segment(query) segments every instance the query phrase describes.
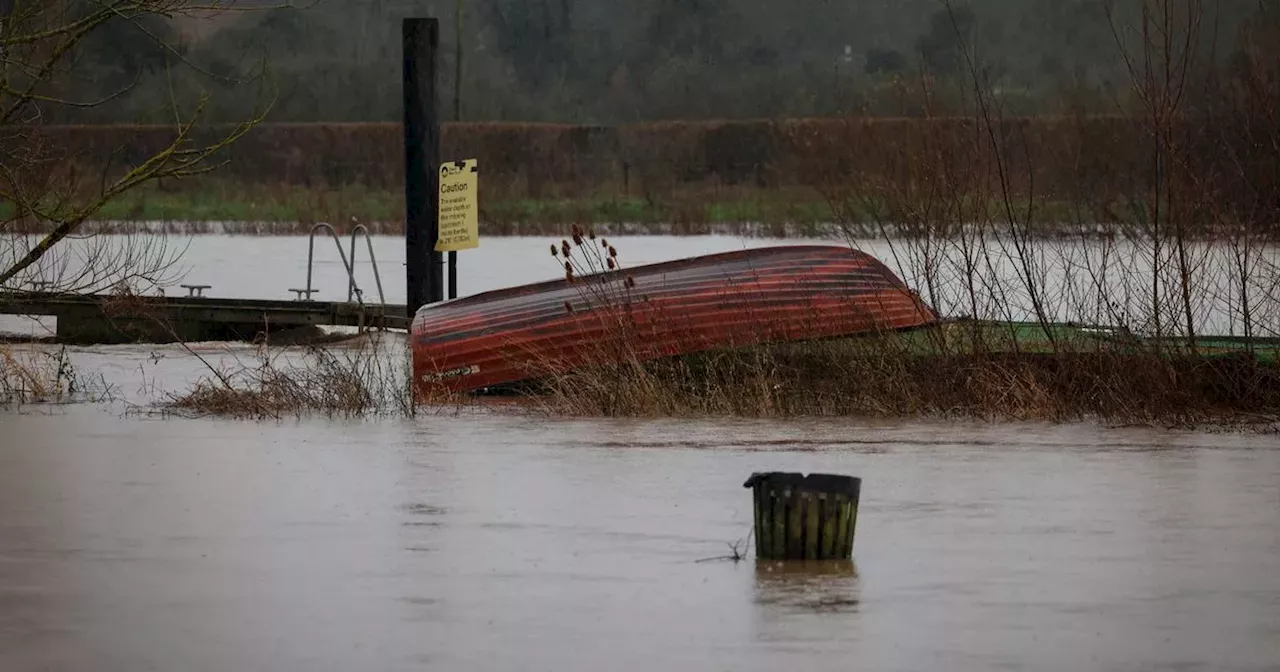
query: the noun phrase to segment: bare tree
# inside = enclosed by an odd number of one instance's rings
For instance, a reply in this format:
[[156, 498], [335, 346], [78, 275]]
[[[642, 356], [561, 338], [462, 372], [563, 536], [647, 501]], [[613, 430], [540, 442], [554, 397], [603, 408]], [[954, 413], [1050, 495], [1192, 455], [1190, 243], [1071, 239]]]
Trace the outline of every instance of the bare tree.
[[[65, 245], [87, 233], [85, 226], [113, 199], [141, 186], [164, 179], [186, 179], [206, 173], [220, 166], [220, 153], [260, 122], [263, 114], [210, 132], [199, 125], [209, 100], [207, 93], [186, 105], [180, 102], [171, 83], [167, 144], [141, 156], [93, 165], [47, 131], [51, 121], [74, 111], [102, 106], [130, 94], [132, 83], [104, 96], [86, 98], [76, 94], [77, 57], [91, 38], [121, 23], [129, 24], [166, 54], [168, 81], [201, 73], [172, 41], [151, 28], [161, 21], [210, 19], [227, 12], [244, 11], [230, 0], [0, 0], [0, 209], [0, 287], [38, 278], [48, 288], [83, 291], [138, 278], [151, 278], [172, 268], [174, 257], [163, 250], [127, 242]], [[76, 254], [54, 254], [68, 247], [78, 247]]]

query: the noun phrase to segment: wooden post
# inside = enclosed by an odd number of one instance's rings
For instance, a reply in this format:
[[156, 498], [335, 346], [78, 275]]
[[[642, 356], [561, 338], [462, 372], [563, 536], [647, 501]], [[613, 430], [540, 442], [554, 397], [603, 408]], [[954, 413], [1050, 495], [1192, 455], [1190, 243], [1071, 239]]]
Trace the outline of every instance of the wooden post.
[[861, 482], [861, 478], [838, 475], [786, 473], [754, 473], [743, 485], [753, 489], [756, 557], [760, 560], [851, 560]]
[[406, 221], [406, 245], [407, 315], [411, 320], [421, 306], [442, 300], [444, 296], [443, 254], [435, 251], [438, 234], [438, 198], [440, 126], [437, 107], [437, 81], [438, 19], [404, 19], [402, 26]]
[[[457, 0], [455, 14], [455, 57], [453, 122], [462, 122], [463, 54], [463, 0]], [[457, 285], [457, 267], [458, 255], [456, 251], [448, 251], [448, 296], [450, 300], [456, 299], [458, 294]]]

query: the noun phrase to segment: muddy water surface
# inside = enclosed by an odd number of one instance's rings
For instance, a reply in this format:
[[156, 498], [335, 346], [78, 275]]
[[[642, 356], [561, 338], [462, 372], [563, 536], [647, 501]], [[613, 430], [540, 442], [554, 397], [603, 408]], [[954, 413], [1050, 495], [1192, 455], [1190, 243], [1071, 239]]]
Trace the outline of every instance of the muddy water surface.
[[[1280, 438], [1067, 426], [836, 422], [656, 422], [560, 421], [504, 411], [427, 414], [414, 420], [246, 422], [152, 418], [134, 413], [218, 370], [254, 364], [258, 352], [246, 345], [191, 344], [192, 352], [173, 346], [72, 347], [69, 359], [92, 392], [114, 403], [0, 411], [0, 670], [407, 670], [809, 669], [1280, 670]], [[801, 569], [715, 559], [751, 530], [750, 495], [740, 486], [753, 471], [776, 470], [848, 473], [865, 478], [854, 564]], [[189, 249], [187, 281], [213, 283], [217, 295], [280, 299], [305, 282], [305, 239], [202, 237]], [[463, 294], [555, 276], [542, 239], [491, 240], [462, 267]], [[776, 242], [708, 237], [624, 240], [628, 264]], [[376, 238], [388, 302], [404, 300], [401, 242]], [[347, 284], [335, 251], [317, 255], [316, 283], [325, 299], [344, 298]], [[59, 351], [52, 345], [10, 346], [13, 355], [38, 361]], [[364, 265], [359, 280], [371, 296], [375, 282]]]
[[[78, 406], [0, 414], [0, 670], [216, 670], [601, 669], [1122, 670], [1275, 670], [1280, 663], [1280, 441], [1269, 438], [1064, 427], [836, 422], [583, 422], [483, 413], [431, 415], [410, 421], [258, 423], [122, 418], [119, 407]], [[775, 469], [846, 473], [865, 477], [854, 565], [801, 570], [702, 559], [722, 555], [751, 528], [750, 496], [741, 484], [752, 471]]]

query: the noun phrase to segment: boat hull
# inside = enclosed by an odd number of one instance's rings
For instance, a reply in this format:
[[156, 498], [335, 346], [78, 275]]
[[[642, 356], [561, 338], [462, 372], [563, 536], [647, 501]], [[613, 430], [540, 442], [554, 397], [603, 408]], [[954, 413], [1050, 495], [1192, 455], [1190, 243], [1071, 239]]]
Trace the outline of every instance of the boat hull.
[[919, 327], [936, 322], [937, 316], [884, 265], [866, 253], [838, 246], [784, 246], [731, 252], [655, 264], [568, 280], [559, 280], [494, 291], [421, 308], [411, 326], [415, 378], [420, 394], [438, 391], [467, 392], [539, 378], [610, 361], [635, 361], [768, 342], [811, 340]]

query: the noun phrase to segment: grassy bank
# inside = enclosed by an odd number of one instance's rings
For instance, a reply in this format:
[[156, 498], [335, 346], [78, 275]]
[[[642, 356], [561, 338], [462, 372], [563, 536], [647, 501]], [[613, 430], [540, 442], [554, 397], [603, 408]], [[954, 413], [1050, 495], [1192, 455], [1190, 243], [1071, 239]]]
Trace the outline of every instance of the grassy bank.
[[1204, 344], [1193, 352], [1184, 344], [1129, 341], [1118, 335], [1101, 336], [1072, 327], [1058, 327], [1054, 341], [1033, 325], [953, 324], [943, 327], [821, 343], [775, 344], [647, 362], [631, 360], [550, 377], [534, 390], [537, 405], [552, 415], [627, 417], [902, 417], [973, 418], [994, 421], [1081, 421], [1178, 427], [1250, 427], [1274, 432], [1280, 419], [1280, 344], [1250, 351], [1239, 343]]
[[[897, 234], [897, 221], [911, 225], [911, 215], [894, 211], [889, 202], [865, 200], [834, 203], [816, 190], [805, 187], [776, 188], [691, 186], [672, 190], [660, 197], [600, 194], [577, 197], [532, 197], [486, 192], [482, 183], [480, 206], [482, 235], [557, 235], [573, 224], [591, 224], [604, 233], [672, 235], [736, 234], [776, 237], [879, 237], [887, 232]], [[109, 201], [94, 218], [112, 225], [86, 224], [85, 232], [122, 233], [146, 227], [177, 234], [297, 235], [307, 233], [314, 224], [325, 221], [344, 233], [358, 222], [377, 235], [403, 235], [404, 201], [402, 190], [371, 188], [357, 183], [338, 187], [244, 184], [208, 176], [181, 184], [146, 184]], [[1036, 204], [1035, 232], [1046, 237], [1082, 231], [1115, 231], [1114, 227], [1072, 224], [1081, 205], [1042, 201]], [[46, 232], [52, 225], [16, 220], [6, 226], [12, 232]], [[997, 218], [1002, 204], [983, 203], [985, 219]], [[14, 219], [13, 205], [0, 203], [0, 219]]]
[[[728, 231], [765, 233], [778, 236], [819, 235], [833, 224], [833, 209], [816, 194], [802, 189], [768, 191], [745, 189], [701, 189], [689, 188], [656, 201], [636, 196], [598, 195], [577, 198], [559, 197], [534, 198], [499, 194], [480, 196], [482, 235], [557, 234], [570, 222], [622, 227], [634, 233], [697, 234]], [[294, 185], [247, 185], [211, 178], [179, 186], [153, 185], [135, 189], [107, 203], [97, 216], [99, 220], [120, 223], [147, 223], [173, 233], [304, 234], [317, 222], [328, 222], [343, 231], [358, 221], [377, 234], [398, 235], [403, 233], [404, 201], [402, 190], [374, 189], [358, 184], [331, 188]], [[28, 227], [12, 226], [14, 230], [41, 231], [49, 226], [32, 223]], [[11, 206], [0, 204], [0, 218], [13, 218]]]
[[[745, 223], [818, 225], [832, 222], [831, 208], [816, 194], [797, 189], [777, 192], [743, 189], [687, 189], [660, 201], [641, 197], [599, 195], [576, 198], [556, 197], [533, 198], [517, 195], [485, 194], [482, 187], [481, 214], [485, 232], [494, 235], [517, 232], [559, 232], [565, 224], [578, 222], [623, 223], [653, 226], [676, 224]], [[373, 189], [360, 185], [317, 188], [295, 185], [245, 185], [212, 178], [178, 188], [149, 187], [132, 191], [108, 204], [100, 218], [118, 221], [161, 221], [186, 223], [196, 227], [203, 222], [259, 222], [279, 225], [278, 231], [296, 225], [301, 231], [314, 222], [346, 223], [353, 219], [366, 223], [376, 223], [386, 234], [403, 232], [404, 203], [403, 190]]]

